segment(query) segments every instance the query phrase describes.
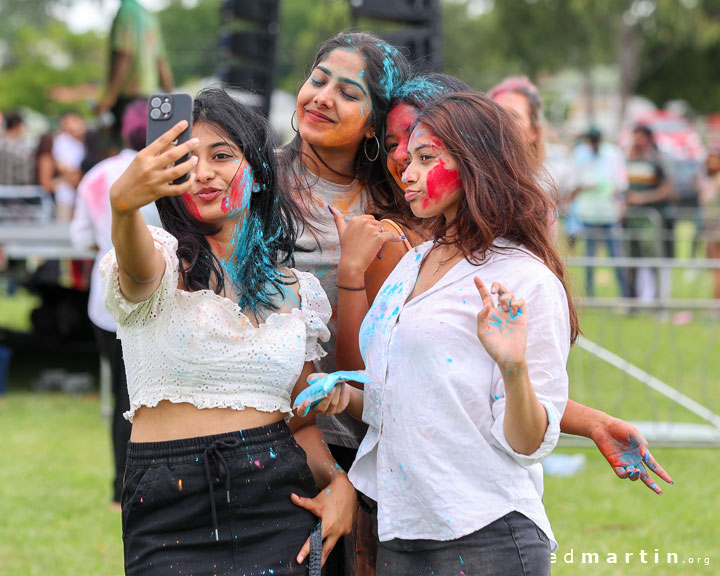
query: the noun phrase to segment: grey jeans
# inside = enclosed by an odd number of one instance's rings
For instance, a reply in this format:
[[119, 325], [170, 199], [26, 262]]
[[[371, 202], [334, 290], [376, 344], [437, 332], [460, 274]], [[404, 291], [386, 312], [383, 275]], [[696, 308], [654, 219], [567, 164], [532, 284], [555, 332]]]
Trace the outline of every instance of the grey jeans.
[[377, 560], [377, 576], [405, 575], [420, 576], [456, 576], [460, 574], [467, 576], [549, 576], [551, 555], [549, 539], [530, 519], [517, 512], [511, 512], [480, 530], [458, 539], [449, 541], [417, 540], [406, 540], [396, 539], [380, 543]]

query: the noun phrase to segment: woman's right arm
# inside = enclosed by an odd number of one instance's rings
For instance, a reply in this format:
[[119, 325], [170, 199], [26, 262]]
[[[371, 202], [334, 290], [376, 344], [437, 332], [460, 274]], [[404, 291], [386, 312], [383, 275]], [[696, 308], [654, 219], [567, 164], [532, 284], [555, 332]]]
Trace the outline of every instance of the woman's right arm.
[[[341, 245], [341, 256], [338, 268], [337, 282], [338, 292], [338, 318], [336, 348], [336, 365], [339, 370], [356, 370], [365, 368], [360, 351], [358, 339], [361, 324], [369, 308], [369, 301], [366, 289], [366, 272], [382, 248], [389, 242], [399, 242], [401, 246], [403, 238], [394, 231], [384, 231], [380, 222], [368, 215], [353, 217], [348, 224], [337, 210], [331, 210], [337, 227]], [[388, 276], [397, 262], [397, 252], [389, 248], [393, 245], [389, 243], [383, 252], [387, 252], [387, 269], [382, 271]]]
[[185, 183], [174, 185], [173, 181], [190, 171], [198, 161], [195, 156], [177, 166], [173, 164], [197, 146], [197, 139], [191, 139], [182, 145], [172, 146], [173, 142], [187, 126], [187, 121], [181, 121], [162, 136], [138, 153], [121, 177], [111, 186], [110, 197], [112, 212], [112, 237], [119, 269], [119, 283], [123, 294], [130, 302], [141, 302], [148, 299], [156, 290], [164, 273], [165, 261], [162, 255], [155, 249], [154, 242], [140, 211], [142, 207], [162, 197], [181, 195], [190, 190], [195, 178], [193, 173]]

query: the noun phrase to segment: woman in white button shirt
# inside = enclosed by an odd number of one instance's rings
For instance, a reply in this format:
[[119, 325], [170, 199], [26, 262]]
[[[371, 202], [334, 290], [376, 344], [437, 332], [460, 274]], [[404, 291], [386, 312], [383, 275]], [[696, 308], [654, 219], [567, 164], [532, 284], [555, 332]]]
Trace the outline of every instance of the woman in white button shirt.
[[[290, 419], [292, 399], [304, 388], [314, 360], [325, 354], [317, 341], [327, 341], [330, 304], [314, 276], [285, 267], [291, 262], [298, 216], [293, 201], [277, 189], [272, 141], [265, 119], [217, 88], [198, 93], [193, 107], [193, 139], [174, 147], [170, 145], [188, 125], [184, 120], [139, 153], [111, 190], [113, 250], [100, 263], [106, 305], [118, 324], [127, 373], [130, 410], [124, 415], [133, 422], [122, 500], [126, 574], [306, 574], [311, 531], [316, 532], [309, 565], [319, 574], [318, 536], [324, 536], [323, 560], [339, 537], [351, 529], [356, 502], [355, 491], [330, 454], [313, 419]], [[147, 226], [139, 208], [156, 200], [165, 230]], [[305, 508], [312, 498], [322, 514], [322, 535], [314, 529], [318, 519]], [[171, 183], [190, 171], [186, 183]], [[191, 160], [172, 165], [191, 151]]]
[[[559, 424], [567, 399], [566, 357], [578, 330], [576, 312], [565, 286], [565, 268], [553, 245], [549, 219], [549, 199], [535, 182], [532, 153], [507, 113], [480, 93], [460, 93], [442, 98], [422, 111], [409, 141], [410, 163], [402, 175], [408, 186], [404, 194], [414, 214], [433, 223], [433, 239], [411, 250], [391, 273], [366, 316], [360, 332], [360, 345], [366, 370], [376, 383], [346, 395], [335, 394], [328, 410], [335, 411], [349, 398], [348, 410], [370, 425], [349, 476], [356, 488], [378, 502], [378, 574], [486, 574], [491, 575], [550, 574], [550, 554], [557, 546], [536, 486], [542, 475], [541, 460], [552, 451], [559, 435]], [[337, 281], [349, 288], [362, 286], [364, 272], [375, 253], [360, 248], [343, 253]]]

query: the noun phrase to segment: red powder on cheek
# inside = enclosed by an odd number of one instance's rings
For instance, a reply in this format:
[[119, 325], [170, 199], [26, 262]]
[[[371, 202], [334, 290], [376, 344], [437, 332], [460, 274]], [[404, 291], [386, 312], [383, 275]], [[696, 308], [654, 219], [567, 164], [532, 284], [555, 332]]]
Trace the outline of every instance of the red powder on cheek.
[[387, 118], [387, 133], [391, 135], [397, 139], [397, 146], [393, 151], [391, 155], [393, 160], [399, 164], [402, 164], [408, 160], [407, 155], [408, 151], [409, 139], [411, 133], [411, 129], [417, 118], [418, 114], [418, 110], [411, 105], [402, 103], [392, 108]]
[[408, 138], [412, 127], [416, 120], [418, 115], [418, 110], [412, 106], [407, 104], [400, 104], [392, 108], [387, 117], [387, 132], [398, 137]]
[[181, 197], [185, 205], [191, 216], [198, 220], [203, 220], [203, 219], [193, 199], [189, 193], [184, 193]]
[[423, 202], [423, 208], [427, 208], [431, 203], [436, 204], [442, 201], [449, 194], [461, 188], [461, 181], [457, 170], [450, 170], [446, 169], [443, 161], [438, 159], [438, 163], [428, 172], [426, 183], [428, 196]]

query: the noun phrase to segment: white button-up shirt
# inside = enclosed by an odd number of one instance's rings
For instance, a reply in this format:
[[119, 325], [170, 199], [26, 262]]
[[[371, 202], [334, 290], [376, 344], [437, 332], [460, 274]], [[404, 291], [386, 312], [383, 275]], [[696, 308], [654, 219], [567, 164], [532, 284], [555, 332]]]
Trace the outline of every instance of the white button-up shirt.
[[[569, 310], [563, 285], [537, 258], [515, 245], [501, 240], [480, 266], [461, 260], [433, 288], [405, 303], [417, 280], [421, 261], [433, 245], [428, 242], [408, 252], [388, 278], [361, 326], [360, 345], [367, 371], [376, 383], [365, 386], [363, 420], [370, 425], [348, 477], [359, 490], [378, 502], [378, 531], [380, 540], [405, 539], [453, 540], [474, 532], [514, 510], [530, 518], [550, 539], [554, 551], [557, 547], [542, 501], [542, 459], [552, 451], [559, 436], [559, 423], [568, 398], [567, 360], [570, 344]], [[502, 374], [477, 337], [477, 315], [483, 304], [472, 279], [478, 275], [488, 287], [498, 280], [519, 298], [525, 298], [528, 322], [527, 357], [530, 378], [538, 398], [547, 411], [549, 423], [542, 445], [531, 455], [516, 454], [504, 436], [505, 396]]]

